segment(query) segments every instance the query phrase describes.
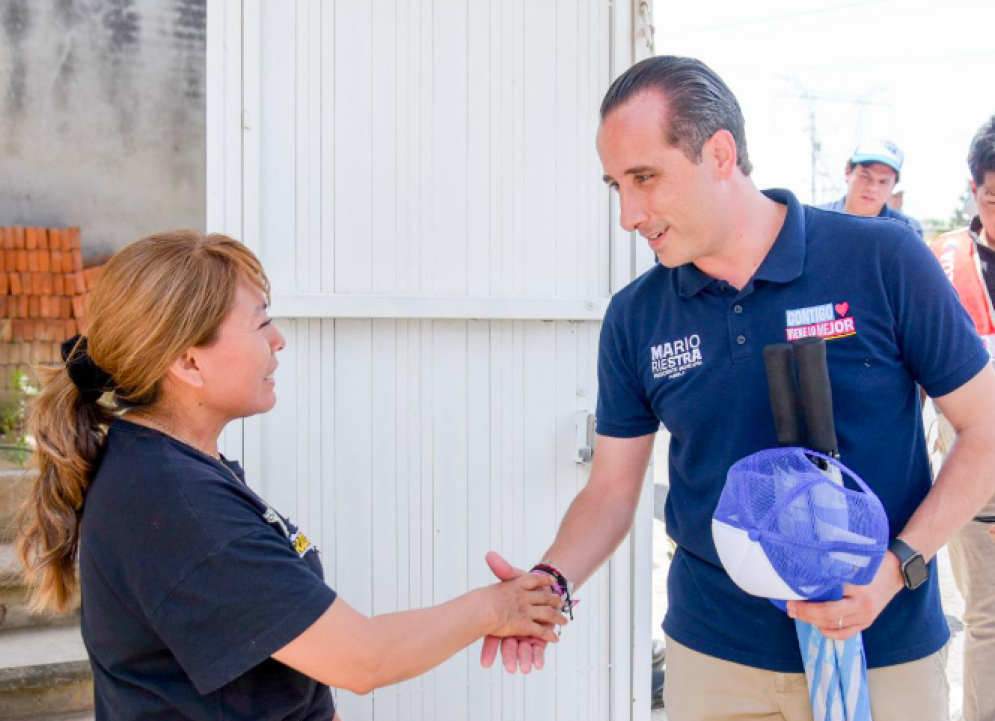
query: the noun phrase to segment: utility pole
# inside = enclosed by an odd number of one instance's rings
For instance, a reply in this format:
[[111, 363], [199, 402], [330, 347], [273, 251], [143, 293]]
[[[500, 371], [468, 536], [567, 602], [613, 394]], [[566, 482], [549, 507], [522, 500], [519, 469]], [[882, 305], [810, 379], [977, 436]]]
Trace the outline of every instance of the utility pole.
[[868, 106], [891, 107], [890, 102], [877, 99], [885, 89], [878, 84], [861, 95], [850, 95], [835, 93], [821, 93], [810, 90], [795, 76], [781, 76], [781, 80], [791, 84], [794, 88], [793, 92], [785, 92], [777, 93], [777, 97], [783, 97], [801, 100], [808, 105], [808, 137], [810, 148], [810, 202], [815, 203], [820, 201], [819, 192], [820, 188], [819, 183], [820, 175], [834, 188], [838, 187], [838, 182], [826, 167], [822, 153], [822, 146], [817, 129], [817, 107], [819, 103], [834, 103], [852, 106], [856, 111], [856, 124], [858, 128], [862, 127], [864, 114]]

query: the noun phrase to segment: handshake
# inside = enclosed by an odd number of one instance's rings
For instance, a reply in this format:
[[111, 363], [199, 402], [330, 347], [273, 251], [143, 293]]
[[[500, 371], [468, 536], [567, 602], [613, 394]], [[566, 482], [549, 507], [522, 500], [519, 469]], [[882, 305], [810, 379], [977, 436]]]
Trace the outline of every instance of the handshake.
[[489, 668], [493, 665], [500, 647], [504, 668], [511, 674], [520, 668], [523, 674], [529, 674], [533, 668], [543, 669], [546, 643], [559, 641], [553, 627], [566, 625], [568, 621], [564, 613], [568, 612], [569, 594], [561, 597], [562, 587], [554, 576], [545, 572], [530, 573], [514, 567], [496, 552], [492, 551], [486, 555], [487, 564], [499, 583], [480, 589], [481, 593], [488, 594], [497, 611], [497, 621], [493, 630], [484, 638], [480, 662], [483, 667]]

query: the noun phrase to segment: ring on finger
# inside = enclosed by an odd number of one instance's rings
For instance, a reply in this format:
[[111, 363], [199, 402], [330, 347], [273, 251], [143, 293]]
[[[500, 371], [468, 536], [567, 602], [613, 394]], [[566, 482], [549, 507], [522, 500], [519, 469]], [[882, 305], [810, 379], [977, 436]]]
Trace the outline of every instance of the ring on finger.
[[839, 616], [838, 622], [837, 629], [840, 630], [843, 628], [843, 624], [844, 618], [843, 616]]

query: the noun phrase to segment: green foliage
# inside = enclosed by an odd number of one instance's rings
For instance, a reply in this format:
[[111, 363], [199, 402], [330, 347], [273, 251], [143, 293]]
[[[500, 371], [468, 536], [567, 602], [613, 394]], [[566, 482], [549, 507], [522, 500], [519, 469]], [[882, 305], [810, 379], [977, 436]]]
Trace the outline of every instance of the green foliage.
[[961, 195], [955, 208], [948, 219], [944, 220], [929, 220], [926, 224], [934, 236], [943, 234], [953, 230], [969, 226], [973, 218], [964, 211], [970, 195], [970, 190], [968, 187]]
[[23, 465], [31, 454], [32, 448], [31, 439], [27, 436], [25, 426], [25, 417], [28, 401], [41, 390], [26, 373], [20, 369], [13, 371], [12, 378], [14, 391], [0, 402], [0, 445], [3, 455], [19, 465]]

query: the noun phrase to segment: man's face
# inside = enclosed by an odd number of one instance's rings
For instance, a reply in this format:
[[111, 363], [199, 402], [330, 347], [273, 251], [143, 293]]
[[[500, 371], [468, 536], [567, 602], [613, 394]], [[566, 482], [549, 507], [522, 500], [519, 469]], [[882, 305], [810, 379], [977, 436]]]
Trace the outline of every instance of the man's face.
[[974, 193], [979, 215], [989, 246], [995, 247], [995, 171], [991, 171], [984, 174], [984, 182], [979, 186], [972, 181], [972, 189]]
[[897, 182], [897, 173], [890, 167], [882, 163], [874, 163], [867, 165], [856, 165], [846, 171], [846, 177], [848, 188], [845, 204], [845, 211], [852, 214], [867, 216], [877, 216], [885, 203], [890, 196]]
[[664, 267], [675, 267], [694, 261], [714, 251], [711, 239], [715, 234], [711, 221], [717, 211], [715, 198], [716, 186], [707, 162], [692, 162], [680, 148], [668, 145], [664, 137], [666, 102], [661, 93], [649, 91], [637, 95], [610, 113], [599, 128], [596, 145], [603, 166], [605, 183], [617, 191], [621, 210], [620, 223], [627, 231], [639, 231]]

